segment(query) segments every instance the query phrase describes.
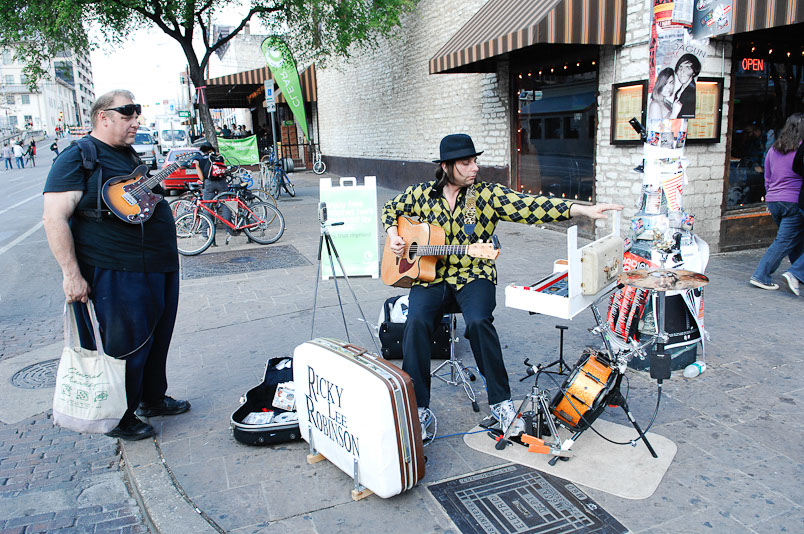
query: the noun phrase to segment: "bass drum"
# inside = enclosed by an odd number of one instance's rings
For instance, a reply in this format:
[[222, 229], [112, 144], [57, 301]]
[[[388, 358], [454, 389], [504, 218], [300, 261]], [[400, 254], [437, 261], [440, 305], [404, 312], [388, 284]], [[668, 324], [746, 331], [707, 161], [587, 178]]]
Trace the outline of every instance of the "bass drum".
[[575, 432], [582, 431], [589, 427], [605, 408], [605, 400], [616, 384], [618, 373], [610, 364], [603, 354], [591, 349], [587, 349], [551, 403], [551, 412], [557, 418], [558, 422]]

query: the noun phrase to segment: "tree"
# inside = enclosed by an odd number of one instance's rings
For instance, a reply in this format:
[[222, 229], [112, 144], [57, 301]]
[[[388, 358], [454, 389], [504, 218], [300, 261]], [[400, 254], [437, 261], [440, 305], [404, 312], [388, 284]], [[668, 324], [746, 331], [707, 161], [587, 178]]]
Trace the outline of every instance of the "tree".
[[[108, 44], [122, 43], [132, 31], [145, 27], [156, 27], [178, 43], [187, 61], [190, 79], [197, 88], [204, 85], [204, 72], [213, 53], [240, 33], [249, 21], [258, 19], [274, 33], [281, 33], [300, 60], [322, 60], [331, 55], [348, 57], [353, 47], [373, 47], [380, 37], [391, 37], [399, 28], [402, 16], [415, 8], [419, 0], [250, 0], [242, 2], [235, 0], [65, 0], [0, 0], [0, 46], [14, 48], [18, 58], [26, 62], [25, 72], [32, 88], [48, 73], [44, 66], [62, 50], [88, 51], [94, 46], [87, 34], [88, 25], [95, 24]], [[238, 9], [247, 10], [239, 22], [227, 36], [213, 42], [211, 25], [217, 13]], [[217, 145], [209, 106], [204, 102], [198, 102], [204, 134], [210, 142]]]

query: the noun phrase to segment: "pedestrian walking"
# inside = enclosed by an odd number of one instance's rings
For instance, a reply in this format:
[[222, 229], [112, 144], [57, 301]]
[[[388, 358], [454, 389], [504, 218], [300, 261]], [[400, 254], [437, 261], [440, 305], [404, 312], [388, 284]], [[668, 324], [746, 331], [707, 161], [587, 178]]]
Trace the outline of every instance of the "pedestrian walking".
[[6, 141], [2, 149], [2, 156], [5, 162], [5, 167], [7, 171], [13, 169], [12, 161], [13, 153], [12, 149]]
[[[789, 117], [765, 159], [765, 179], [767, 208], [778, 228], [776, 238], [765, 253], [750, 280], [751, 285], [768, 290], [775, 290], [780, 287], [772, 281], [772, 274], [777, 270], [786, 255], [794, 266], [804, 252], [804, 214], [798, 204], [801, 191], [803, 178], [793, 170], [795, 155], [804, 138], [804, 113], [795, 113]], [[797, 294], [798, 284], [785, 276], [791, 291]]]
[[13, 152], [16, 162], [18, 170], [24, 168], [24, 159], [23, 161], [24, 152], [22, 148], [18, 142], [13, 145]]
[[34, 168], [35, 166], [35, 143], [32, 139], [31, 144], [30, 144], [24, 154], [26, 161], [31, 163]]
[[[99, 205], [100, 181], [131, 174], [142, 163], [131, 146], [134, 142], [142, 109], [129, 91], [115, 90], [100, 96], [91, 108], [92, 132], [68, 147], [51, 168], [44, 189], [44, 225], [51, 250], [62, 270], [64, 295], [75, 308], [82, 347], [94, 348], [93, 330], [85, 304], [92, 297], [102, 338], [102, 346], [109, 355], [126, 360], [126, 391], [128, 408], [118, 426], [106, 435], [126, 440], [139, 440], [154, 435], [154, 427], [138, 418], [181, 414], [190, 409], [190, 403], [167, 396], [166, 362], [177, 312], [179, 292], [179, 264], [173, 215], [166, 201], [161, 199], [153, 208], [152, 218], [136, 225], [124, 223]], [[82, 166], [82, 143], [93, 144], [98, 158], [96, 168], [87, 173]]]
[[58, 140], [56, 139], [50, 146], [50, 150], [55, 153], [54, 160], [58, 157], [59, 153], [59, 151]]

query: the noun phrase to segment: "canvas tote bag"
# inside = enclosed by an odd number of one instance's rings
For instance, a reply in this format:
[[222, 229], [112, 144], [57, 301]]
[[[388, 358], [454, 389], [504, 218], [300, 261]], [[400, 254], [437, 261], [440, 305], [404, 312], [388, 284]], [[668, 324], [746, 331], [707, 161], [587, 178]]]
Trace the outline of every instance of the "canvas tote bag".
[[116, 427], [127, 409], [127, 402], [125, 386], [126, 361], [116, 359], [105, 354], [103, 348], [97, 319], [92, 301], [88, 301], [87, 305], [92, 324], [97, 350], [84, 349], [80, 345], [74, 307], [65, 302], [64, 315], [64, 336], [65, 342], [57, 373], [53, 407], [53, 416], [54, 424], [80, 433], [107, 433]]

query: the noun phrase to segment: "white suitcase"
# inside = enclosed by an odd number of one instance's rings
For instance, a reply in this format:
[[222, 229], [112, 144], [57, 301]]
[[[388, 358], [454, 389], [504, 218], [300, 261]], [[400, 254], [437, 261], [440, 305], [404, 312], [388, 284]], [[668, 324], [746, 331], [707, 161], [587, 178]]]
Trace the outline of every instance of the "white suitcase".
[[411, 489], [425, 475], [425, 462], [416, 402], [411, 378], [400, 369], [364, 349], [332, 339], [318, 338], [297, 347], [294, 352], [293, 370], [301, 437], [310, 443], [311, 449], [320, 454], [355, 479], [355, 487], [363, 486], [384, 499]]

